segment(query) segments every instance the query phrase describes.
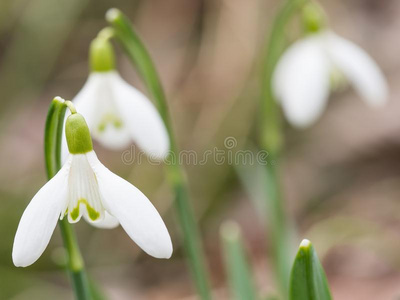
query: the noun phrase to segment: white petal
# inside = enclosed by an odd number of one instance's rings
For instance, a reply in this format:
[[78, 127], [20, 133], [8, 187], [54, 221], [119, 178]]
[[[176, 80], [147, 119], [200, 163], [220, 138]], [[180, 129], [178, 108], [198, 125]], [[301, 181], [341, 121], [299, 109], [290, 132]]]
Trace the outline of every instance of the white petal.
[[273, 88], [277, 99], [281, 101], [285, 115], [291, 124], [298, 127], [306, 127], [313, 123], [322, 113], [326, 105], [329, 94], [329, 73], [330, 67], [329, 62], [320, 45], [320, 35], [313, 35], [295, 43], [286, 50], [280, 59], [276, 67], [273, 77]]
[[[94, 126], [97, 117], [99, 100], [98, 97], [101, 92], [99, 91], [102, 86], [106, 85], [107, 80], [103, 77], [97, 73], [91, 73], [88, 78], [81, 90], [78, 93], [72, 100], [77, 111], [82, 115], [83, 115], [89, 127]], [[68, 109], [67, 111], [69, 116]]]
[[113, 90], [117, 107], [122, 118], [128, 128], [133, 139], [144, 151], [158, 159], [162, 159], [167, 156], [169, 149], [169, 139], [168, 134], [160, 115], [155, 107], [150, 100], [139, 91], [127, 83], [115, 72], [112, 79], [113, 81]]
[[119, 223], [118, 220], [107, 212], [105, 212], [104, 219], [97, 222], [90, 222], [90, 224], [96, 227], [103, 229], [112, 229], [118, 227]]
[[338, 36], [332, 32], [328, 32], [326, 35], [328, 53], [333, 62], [343, 73], [352, 84], [359, 94], [372, 106], [380, 106], [386, 103], [388, 95], [388, 86], [383, 74], [378, 66], [375, 62], [363, 49], [351, 42]]
[[95, 173], [97, 178], [105, 209], [111, 214], [117, 218], [121, 225], [130, 237], [148, 254], [158, 258], [169, 258], [172, 254], [172, 243], [167, 229], [162, 219], [156, 209], [144, 194], [130, 183], [111, 172], [98, 160], [94, 152], [90, 152], [86, 155]]
[[58, 173], [37, 192], [25, 210], [22, 216], [15, 236], [12, 254], [14, 265], [24, 267], [32, 264], [39, 258], [47, 246], [49, 242], [58, 220], [61, 212], [67, 200], [67, 182], [71, 159], [72, 158], [68, 158], [67, 162]]

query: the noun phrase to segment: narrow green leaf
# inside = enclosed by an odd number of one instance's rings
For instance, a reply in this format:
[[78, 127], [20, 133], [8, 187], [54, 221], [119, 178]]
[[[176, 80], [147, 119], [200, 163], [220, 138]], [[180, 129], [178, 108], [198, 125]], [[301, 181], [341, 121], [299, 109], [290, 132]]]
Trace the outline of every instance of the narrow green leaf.
[[315, 250], [310, 241], [305, 239], [301, 243], [293, 265], [290, 283], [290, 300], [330, 300], [332, 299], [325, 273], [322, 267]]
[[223, 243], [223, 248], [225, 261], [226, 273], [227, 274], [234, 299], [241, 300], [250, 300], [257, 299], [249, 265], [244, 250], [240, 228], [235, 222], [226, 222], [221, 227], [221, 236]]

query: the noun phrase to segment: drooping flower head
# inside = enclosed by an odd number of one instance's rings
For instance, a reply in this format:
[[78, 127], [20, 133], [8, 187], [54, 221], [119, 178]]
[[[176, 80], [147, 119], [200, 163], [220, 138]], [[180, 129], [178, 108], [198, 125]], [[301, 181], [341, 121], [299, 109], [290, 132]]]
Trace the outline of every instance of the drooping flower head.
[[[166, 157], [170, 148], [167, 130], [157, 110], [150, 100], [141, 92], [123, 80], [115, 68], [115, 62], [113, 49], [109, 39], [109, 34], [107, 30], [100, 33], [98, 37], [93, 40], [90, 49], [90, 60], [91, 72], [84, 86], [72, 101], [77, 109], [85, 118], [94, 139], [105, 147], [115, 150], [121, 150], [134, 142], [145, 152], [155, 158], [162, 159]], [[63, 152], [63, 158], [67, 156], [67, 148], [64, 143]]]
[[141, 247], [148, 254], [158, 258], [169, 258], [172, 253], [172, 243], [167, 229], [158, 212], [145, 195], [133, 185], [108, 170], [98, 159], [93, 149], [90, 132], [83, 116], [77, 113], [72, 113], [67, 119], [65, 129], [66, 138], [70, 154], [60, 171], [37, 192], [22, 215], [15, 237], [12, 256], [15, 265], [25, 267], [35, 262], [41, 255], [47, 246], [57, 223], [59, 219], [67, 218], [70, 223], [78, 222], [82, 217], [89, 223], [97, 227], [112, 228], [121, 225], [133, 241]]
[[323, 112], [326, 106], [331, 88], [331, 77], [339, 72], [347, 81], [351, 83], [360, 96], [371, 106], [376, 107], [381, 106], [386, 103], [388, 92], [387, 83], [379, 67], [369, 55], [360, 47], [329, 30], [325, 27], [322, 10], [313, 3], [305, 7], [304, 12], [306, 29], [308, 33], [306, 37], [296, 42], [285, 51], [277, 64], [273, 77], [273, 89], [277, 99], [281, 103], [285, 116], [292, 125], [299, 127], [307, 127], [317, 120]]

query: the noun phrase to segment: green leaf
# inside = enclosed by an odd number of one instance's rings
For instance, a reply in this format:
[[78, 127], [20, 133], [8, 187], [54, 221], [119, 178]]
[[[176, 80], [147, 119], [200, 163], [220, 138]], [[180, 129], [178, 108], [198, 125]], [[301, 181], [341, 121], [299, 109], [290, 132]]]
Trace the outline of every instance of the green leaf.
[[242, 242], [241, 232], [239, 226], [233, 222], [226, 222], [221, 227], [221, 235], [223, 243], [224, 256], [225, 260], [226, 271], [234, 299], [241, 300], [250, 300], [257, 299], [249, 265], [247, 259]]
[[301, 243], [292, 268], [290, 284], [290, 300], [330, 300], [332, 299], [325, 273], [322, 267], [315, 250], [310, 241], [305, 239]]

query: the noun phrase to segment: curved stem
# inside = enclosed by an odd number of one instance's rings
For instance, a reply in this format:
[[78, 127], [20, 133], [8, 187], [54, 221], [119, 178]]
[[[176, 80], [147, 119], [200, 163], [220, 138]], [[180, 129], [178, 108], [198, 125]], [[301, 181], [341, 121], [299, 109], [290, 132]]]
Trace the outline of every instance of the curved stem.
[[[69, 111], [70, 109], [71, 114], [75, 114], [77, 113], [76, 109], [74, 105], [71, 101], [67, 100], [64, 103], [67, 108], [68, 106]], [[62, 124], [60, 124], [61, 126], [60, 130], [61, 128], [61, 132], [63, 128]]]
[[[60, 98], [55, 98], [52, 102], [49, 109], [46, 121], [44, 142], [45, 150], [45, 159], [47, 175], [49, 180], [61, 169], [61, 143], [64, 117], [67, 106], [71, 109], [71, 106]], [[84, 264], [74, 232], [71, 226], [68, 222], [66, 218], [59, 221], [59, 225], [65, 248], [68, 254], [68, 261], [67, 265], [73, 284], [76, 299], [81, 300], [87, 300], [92, 299], [89, 285], [84, 267]]]
[[111, 25], [114, 30], [114, 36], [121, 45], [132, 62], [136, 67], [153, 99], [167, 129], [169, 135], [171, 152], [168, 159], [167, 170], [167, 175], [175, 193], [175, 205], [178, 218], [183, 235], [184, 244], [188, 259], [189, 264], [195, 281], [198, 293], [203, 300], [211, 299], [211, 295], [207, 268], [205, 262], [202, 243], [191, 204], [184, 171], [177, 161], [175, 156], [178, 151], [178, 149], [172, 128], [172, 123], [169, 114], [166, 98], [159, 78], [150, 56], [144, 45], [132, 28], [131, 24], [127, 18], [117, 9], [110, 9], [107, 13], [106, 19]]
[[267, 203], [268, 234], [270, 239], [270, 246], [273, 259], [276, 277], [278, 281], [282, 296], [286, 298], [288, 289], [289, 277], [290, 272], [291, 250], [290, 239], [291, 233], [285, 213], [284, 200], [282, 195], [278, 169], [279, 161], [283, 144], [284, 135], [282, 131], [282, 123], [280, 110], [274, 98], [272, 90], [272, 77], [277, 62], [284, 49], [286, 40], [284, 31], [286, 26], [294, 12], [300, 8], [307, 0], [287, 0], [276, 15], [269, 35], [263, 64], [261, 106], [261, 119], [260, 142], [263, 149], [268, 151], [271, 163], [266, 169], [267, 179], [266, 186], [268, 198]]
[[113, 28], [109, 27], [106, 27], [99, 31], [99, 32], [97, 36], [98, 37], [108, 40], [109, 40], [114, 37], [114, 33], [115, 35]]

